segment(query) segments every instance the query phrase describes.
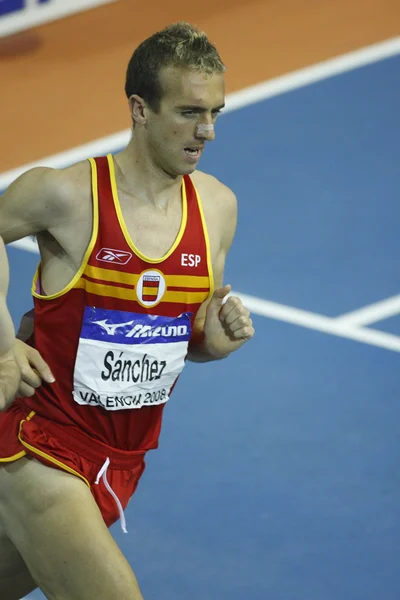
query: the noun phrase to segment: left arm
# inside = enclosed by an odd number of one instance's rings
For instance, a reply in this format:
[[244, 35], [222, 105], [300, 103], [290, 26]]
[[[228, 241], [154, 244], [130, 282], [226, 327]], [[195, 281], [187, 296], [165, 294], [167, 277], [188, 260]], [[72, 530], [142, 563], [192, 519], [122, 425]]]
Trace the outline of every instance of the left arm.
[[249, 310], [242, 303], [239, 297], [231, 296], [224, 302], [231, 289], [230, 285], [223, 286], [223, 277], [226, 258], [234, 237], [237, 221], [237, 203], [236, 198], [232, 191], [223, 186], [219, 206], [220, 206], [216, 230], [219, 234], [218, 249], [213, 264], [214, 281], [215, 289], [211, 298], [201, 305], [195, 320], [187, 358], [194, 362], [205, 362], [225, 358], [232, 352], [238, 349], [255, 334]]

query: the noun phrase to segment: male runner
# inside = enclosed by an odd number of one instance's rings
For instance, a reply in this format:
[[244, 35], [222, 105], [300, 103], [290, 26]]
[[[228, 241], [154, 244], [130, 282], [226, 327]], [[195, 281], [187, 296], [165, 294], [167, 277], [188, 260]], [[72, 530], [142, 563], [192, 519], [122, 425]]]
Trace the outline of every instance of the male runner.
[[236, 198], [232, 191], [213, 177], [195, 170], [206, 143], [214, 139], [214, 124], [224, 104], [224, 66], [216, 50], [203, 33], [185, 23], [176, 23], [146, 39], [135, 51], [127, 69], [126, 90], [134, 130], [129, 145], [115, 156], [93, 158], [61, 170], [34, 168], [12, 183], [0, 203], [0, 233], [7, 243], [36, 234], [42, 259], [33, 283], [34, 331], [29, 343], [50, 368], [56, 380], [46, 375], [26, 345], [26, 360], [20, 341], [15, 351], [30, 395], [16, 399], [0, 416], [0, 586], [2, 600], [15, 600], [38, 585], [48, 598], [68, 600], [138, 600], [142, 598], [135, 575], [109, 533], [108, 526], [119, 518], [125, 529], [124, 511], [144, 470], [145, 452], [158, 446], [163, 409], [187, 359], [198, 361], [221, 359], [238, 349], [255, 334], [248, 311], [236, 296], [226, 299], [231, 287], [223, 284], [224, 263], [236, 229]]

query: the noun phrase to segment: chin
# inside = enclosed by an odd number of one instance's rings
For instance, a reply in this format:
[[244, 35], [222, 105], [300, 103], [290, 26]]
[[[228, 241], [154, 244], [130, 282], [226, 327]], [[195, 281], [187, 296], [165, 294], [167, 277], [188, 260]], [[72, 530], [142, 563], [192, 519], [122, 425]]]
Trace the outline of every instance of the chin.
[[192, 164], [184, 163], [182, 164], [170, 166], [170, 168], [166, 169], [166, 172], [173, 178], [181, 177], [182, 176], [186, 175], [190, 175], [196, 171], [198, 164], [196, 163], [190, 163]]
[[195, 171], [196, 171], [198, 164], [196, 163], [194, 164], [188, 164], [182, 165], [180, 170], [179, 175], [190, 175]]

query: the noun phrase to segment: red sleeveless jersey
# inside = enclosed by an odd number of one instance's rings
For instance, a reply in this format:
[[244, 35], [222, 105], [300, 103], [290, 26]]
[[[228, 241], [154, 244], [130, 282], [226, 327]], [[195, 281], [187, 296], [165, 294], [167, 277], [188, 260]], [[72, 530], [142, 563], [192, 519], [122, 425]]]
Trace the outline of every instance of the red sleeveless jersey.
[[49, 365], [56, 379], [54, 385], [43, 384], [32, 397], [25, 400], [26, 404], [37, 413], [58, 424], [76, 426], [91, 436], [111, 446], [125, 450], [147, 450], [157, 447], [164, 407], [184, 365], [193, 323], [197, 310], [213, 291], [213, 280], [207, 231], [200, 200], [189, 176], [184, 176], [182, 186], [182, 223], [174, 243], [166, 255], [158, 259], [147, 258], [135, 246], [128, 233], [120, 208], [112, 155], [90, 160], [92, 172], [93, 226], [91, 239], [80, 268], [71, 282], [59, 293], [49, 296], [40, 294], [40, 264], [31, 289], [34, 299], [34, 345]]

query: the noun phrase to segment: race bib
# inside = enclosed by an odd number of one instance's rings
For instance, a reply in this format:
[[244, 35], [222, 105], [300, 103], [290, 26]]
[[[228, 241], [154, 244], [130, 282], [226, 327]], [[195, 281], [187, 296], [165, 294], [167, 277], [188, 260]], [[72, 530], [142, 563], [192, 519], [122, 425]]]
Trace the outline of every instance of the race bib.
[[73, 398], [79, 405], [100, 406], [110, 411], [138, 408], [166, 403], [169, 398], [169, 391], [184, 367], [191, 331], [190, 313], [183, 313], [176, 318], [86, 307], [84, 314], [74, 372]]

